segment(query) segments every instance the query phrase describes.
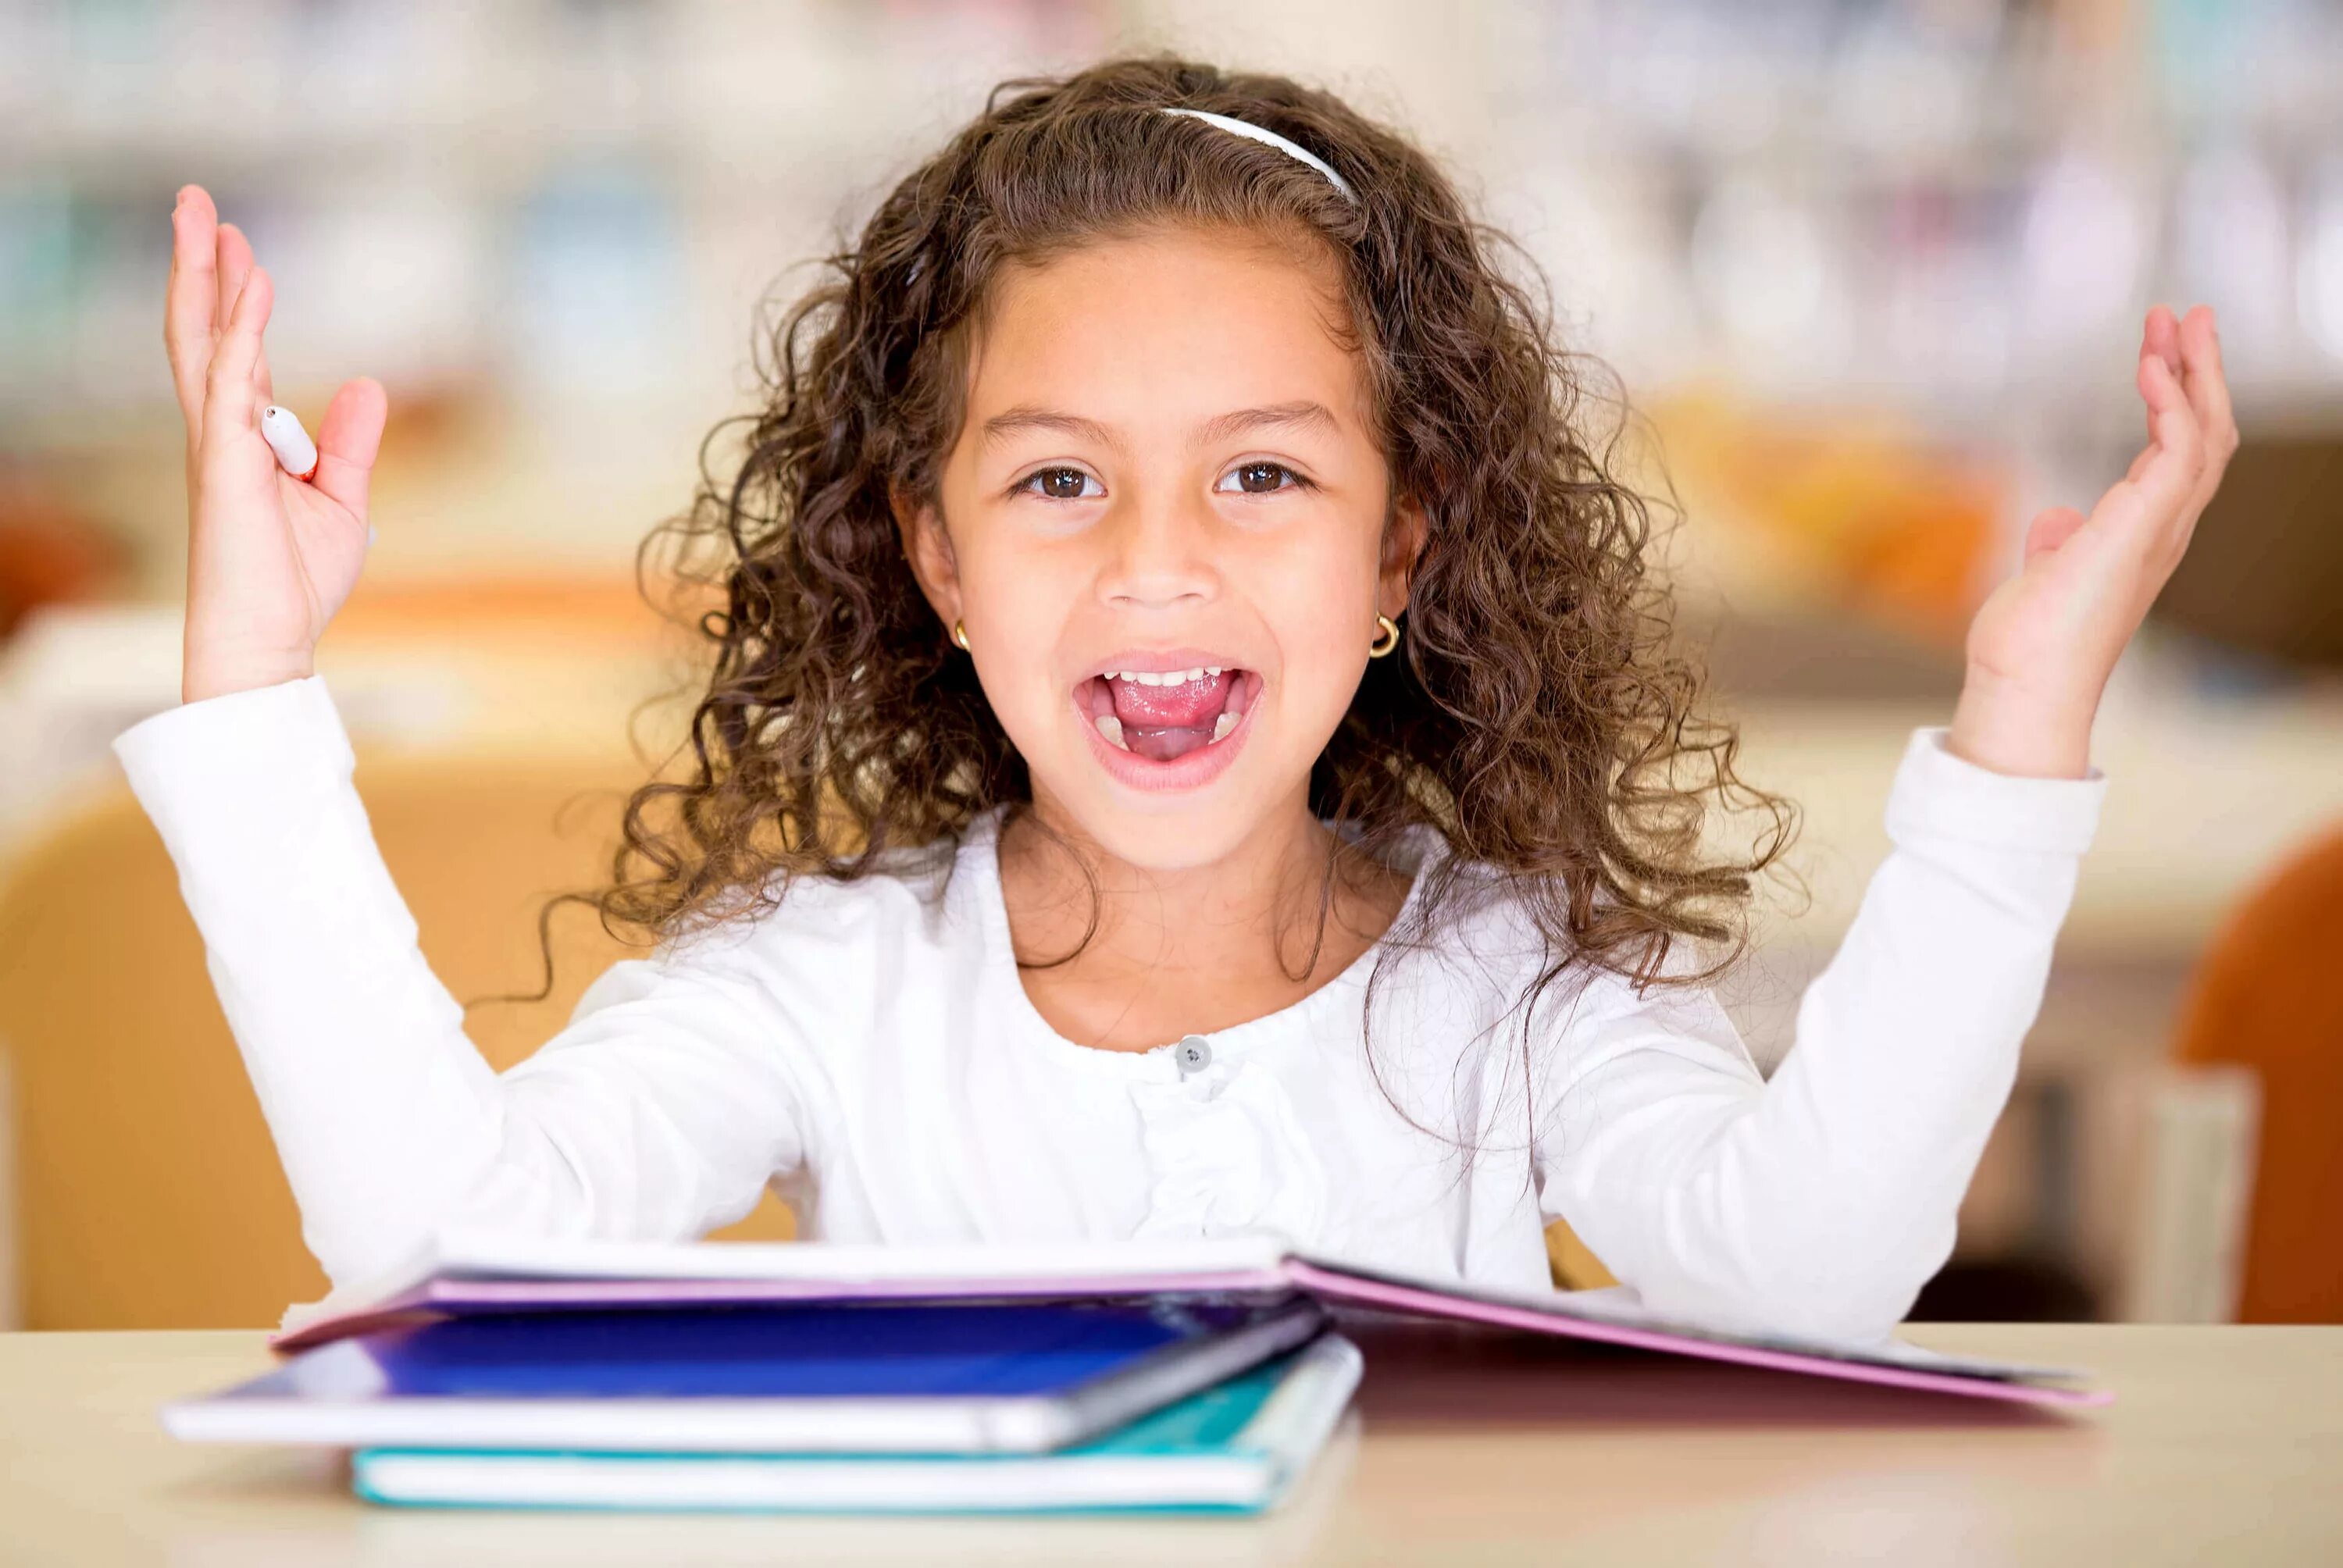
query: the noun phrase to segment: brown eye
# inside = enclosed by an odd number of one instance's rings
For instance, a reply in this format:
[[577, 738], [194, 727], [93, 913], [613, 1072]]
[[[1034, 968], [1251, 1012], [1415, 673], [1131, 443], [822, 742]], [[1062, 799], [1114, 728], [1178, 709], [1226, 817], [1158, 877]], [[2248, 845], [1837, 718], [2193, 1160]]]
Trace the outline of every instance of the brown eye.
[[1060, 467], [1040, 469], [1021, 483], [1020, 489], [1028, 489], [1038, 481], [1042, 488], [1037, 492], [1046, 498], [1066, 500], [1083, 498], [1083, 487], [1091, 477], [1082, 470]]
[[[1229, 473], [1239, 477], [1241, 493], [1262, 495], [1273, 494], [1289, 487], [1301, 487], [1307, 483], [1284, 465], [1267, 460], [1252, 460], [1239, 465]], [[1294, 482], [1290, 486], [1280, 481], [1289, 478]]]

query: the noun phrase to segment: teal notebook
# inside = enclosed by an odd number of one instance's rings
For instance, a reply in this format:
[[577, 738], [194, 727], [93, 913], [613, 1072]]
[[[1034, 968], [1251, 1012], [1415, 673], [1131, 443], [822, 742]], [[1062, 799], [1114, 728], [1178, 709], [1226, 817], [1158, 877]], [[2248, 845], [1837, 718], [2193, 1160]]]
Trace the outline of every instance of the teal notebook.
[[358, 1495], [380, 1503], [449, 1506], [818, 1512], [997, 1513], [1154, 1510], [1254, 1513], [1272, 1506], [1304, 1473], [1332, 1433], [1360, 1380], [1363, 1358], [1349, 1340], [1326, 1332], [1303, 1348], [1151, 1413], [1098, 1440], [1049, 1453], [1019, 1455], [635, 1453], [365, 1448], [353, 1454], [353, 1485]]

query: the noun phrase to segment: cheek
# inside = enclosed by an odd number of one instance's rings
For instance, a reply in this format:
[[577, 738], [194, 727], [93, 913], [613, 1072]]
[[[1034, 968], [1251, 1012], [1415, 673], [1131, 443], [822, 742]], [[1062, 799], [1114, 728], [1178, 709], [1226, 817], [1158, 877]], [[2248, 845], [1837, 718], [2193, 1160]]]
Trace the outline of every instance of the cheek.
[[1338, 711], [1347, 704], [1358, 661], [1373, 633], [1376, 584], [1373, 547], [1329, 529], [1328, 536], [1290, 552], [1271, 569], [1277, 586], [1259, 598], [1273, 622], [1295, 686], [1340, 687], [1329, 699]]
[[1044, 717], [1055, 717], [1051, 702], [1057, 646], [1081, 589], [1079, 574], [1071, 573], [1047, 551], [1028, 551], [1019, 557], [988, 551], [980, 546], [964, 552], [960, 563], [963, 614], [987, 699], [1021, 750], [1032, 741], [1034, 726]]

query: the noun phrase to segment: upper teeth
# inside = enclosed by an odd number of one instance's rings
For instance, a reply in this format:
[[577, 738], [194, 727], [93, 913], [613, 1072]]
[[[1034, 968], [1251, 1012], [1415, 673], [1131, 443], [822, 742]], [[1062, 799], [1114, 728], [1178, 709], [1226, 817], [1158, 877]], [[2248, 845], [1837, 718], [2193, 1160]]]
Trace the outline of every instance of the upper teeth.
[[1137, 671], [1106, 671], [1106, 678], [1131, 681], [1147, 686], [1163, 686], [1183, 684], [1218, 676], [1225, 667], [1202, 667], [1187, 670], [1161, 672]]

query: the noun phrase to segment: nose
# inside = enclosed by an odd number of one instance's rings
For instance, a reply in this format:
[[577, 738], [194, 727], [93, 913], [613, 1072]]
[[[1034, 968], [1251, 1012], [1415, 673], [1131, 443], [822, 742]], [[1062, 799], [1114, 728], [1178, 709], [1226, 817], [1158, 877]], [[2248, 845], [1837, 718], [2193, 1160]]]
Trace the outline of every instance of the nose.
[[1112, 512], [1101, 535], [1105, 548], [1098, 580], [1100, 598], [1111, 608], [1124, 609], [1198, 606], [1217, 597], [1221, 578], [1213, 545], [1213, 518], [1206, 506], [1162, 497], [1140, 498]]

